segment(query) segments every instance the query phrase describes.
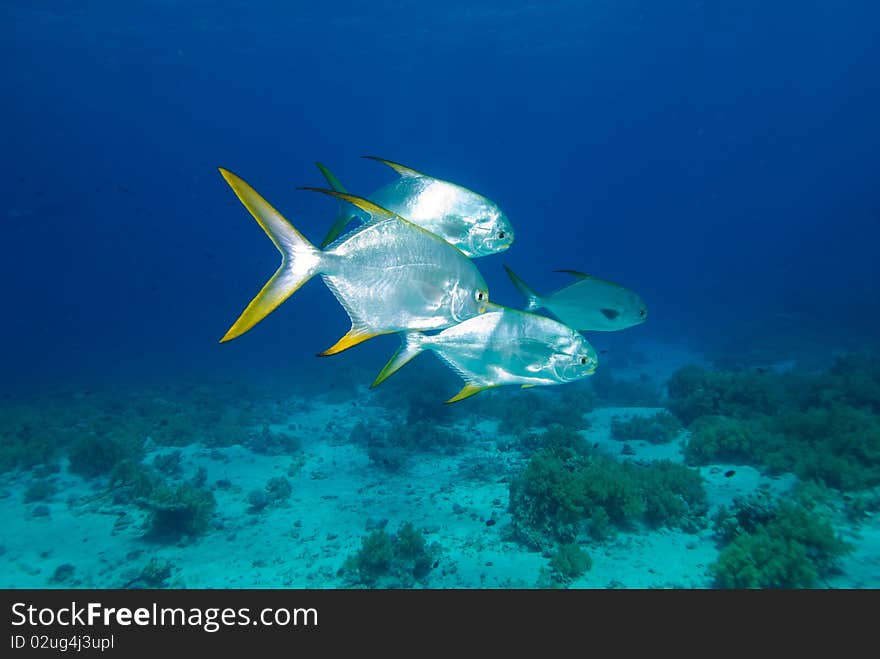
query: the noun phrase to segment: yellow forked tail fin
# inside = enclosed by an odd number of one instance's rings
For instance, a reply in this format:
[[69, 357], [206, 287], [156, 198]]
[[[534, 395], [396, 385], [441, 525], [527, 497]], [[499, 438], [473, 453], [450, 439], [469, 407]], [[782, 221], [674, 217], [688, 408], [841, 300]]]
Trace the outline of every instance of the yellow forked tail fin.
[[270, 238], [282, 255], [281, 265], [222, 338], [221, 342], [229, 341], [247, 332], [274, 310], [320, 270], [321, 252], [306, 239], [275, 209], [249, 185], [239, 177], [226, 169], [219, 168], [221, 174], [243, 204]]

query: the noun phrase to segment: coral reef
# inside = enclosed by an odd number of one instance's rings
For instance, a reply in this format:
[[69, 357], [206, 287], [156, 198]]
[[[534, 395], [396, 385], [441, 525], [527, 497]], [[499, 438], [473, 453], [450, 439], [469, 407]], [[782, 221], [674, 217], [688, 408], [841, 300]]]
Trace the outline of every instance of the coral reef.
[[126, 459], [141, 459], [146, 442], [161, 446], [180, 446], [197, 443], [213, 446], [227, 446], [244, 442], [255, 433], [253, 429], [287, 420], [287, 405], [276, 391], [266, 391], [236, 382], [194, 383], [176, 381], [171, 384], [151, 387], [141, 386], [135, 390], [117, 387], [100, 390], [65, 390], [3, 401], [0, 405], [0, 472], [15, 468], [29, 469], [55, 463], [65, 455], [69, 457], [71, 470], [89, 479], [109, 474], [117, 462]]
[[53, 479], [40, 479], [32, 482], [25, 491], [23, 498], [24, 503], [30, 503], [49, 500], [57, 491], [57, 485]]
[[421, 532], [416, 529], [411, 522], [402, 523], [395, 535], [390, 534], [382, 528], [376, 529], [362, 539], [362, 544], [357, 554], [347, 560], [341, 571], [353, 583], [369, 587], [400, 588], [410, 588], [417, 584], [425, 584], [430, 572], [433, 568], [439, 553], [439, 547], [435, 545], [429, 547]]
[[547, 449], [558, 455], [583, 455], [589, 452], [590, 446], [578, 431], [568, 426], [551, 423], [540, 433], [529, 431], [519, 436], [518, 449], [530, 453], [543, 449]]
[[550, 559], [549, 566], [551, 581], [553, 585], [566, 585], [586, 572], [592, 567], [592, 558], [575, 543], [567, 543], [559, 546]]
[[153, 589], [168, 588], [174, 566], [168, 561], [162, 560], [154, 557], [145, 565], [139, 573], [122, 585], [123, 589]]
[[153, 466], [159, 471], [168, 476], [175, 477], [179, 477], [182, 473], [182, 455], [181, 451], [177, 450], [172, 452], [156, 455], [153, 460]]
[[510, 482], [509, 510], [512, 515], [512, 531], [515, 539], [534, 549], [541, 549], [556, 543], [571, 543], [584, 532], [594, 539], [601, 540], [613, 534], [616, 529], [631, 528], [640, 523], [652, 527], [682, 525], [689, 529], [699, 527], [699, 519], [706, 513], [705, 494], [701, 477], [695, 470], [667, 461], [659, 461], [645, 465], [631, 462], [619, 462], [601, 453], [587, 453], [566, 446], [540, 449], [531, 458], [524, 471]]
[[595, 396], [592, 388], [581, 381], [564, 386], [517, 392], [514, 399], [510, 399], [510, 392], [490, 392], [484, 395], [484, 404], [479, 412], [485, 416], [498, 419], [498, 433], [519, 437], [528, 434], [533, 428], [544, 428], [551, 424], [561, 425], [575, 429], [585, 429], [589, 425], [583, 416], [595, 408]]
[[674, 373], [667, 384], [668, 396], [667, 407], [681, 422], [688, 426], [697, 418], [704, 415], [719, 415], [737, 418], [746, 418], [759, 414], [770, 414], [784, 405], [786, 395], [783, 376], [770, 372], [743, 371], [723, 372], [710, 371], [700, 366], [685, 366]]
[[119, 461], [128, 459], [137, 460], [143, 456], [143, 440], [120, 430], [107, 435], [96, 432], [88, 432], [70, 446], [69, 451], [70, 470], [86, 478], [92, 478], [109, 474]]
[[249, 512], [259, 512], [272, 505], [280, 504], [289, 499], [292, 493], [292, 486], [289, 480], [282, 476], [270, 478], [263, 490], [255, 490], [249, 493], [248, 498], [248, 502], [250, 506]]
[[196, 487], [189, 483], [182, 483], [173, 489], [163, 484], [153, 491], [150, 498], [141, 502], [152, 511], [147, 536], [159, 540], [176, 540], [183, 536], [197, 536], [207, 531], [210, 527], [210, 522], [216, 508], [216, 499], [210, 491]]
[[118, 502], [133, 503], [149, 511], [148, 525], [145, 537], [160, 542], [174, 542], [183, 537], [193, 538], [208, 531], [216, 506], [214, 494], [204, 487], [203, 477], [198, 474], [192, 480], [170, 485], [154, 468], [128, 461], [119, 464], [111, 477], [110, 488]]
[[600, 367], [589, 381], [590, 386], [594, 389], [597, 404], [604, 406], [656, 407], [663, 405], [663, 398], [659, 387], [647, 376], [643, 374], [636, 379], [624, 379], [615, 377], [611, 369]]
[[796, 497], [792, 500], [774, 501], [766, 494], [736, 500], [732, 508], [722, 508], [714, 519], [716, 534], [723, 546], [717, 560], [708, 567], [717, 588], [788, 588], [811, 587], [836, 569], [838, 559], [851, 549], [836, 533], [826, 516], [820, 514], [802, 497]]
[[75, 570], [75, 566], [69, 563], [65, 563], [57, 566], [49, 580], [50, 583], [54, 584], [63, 585], [66, 587], [76, 585], [74, 578]]
[[651, 416], [632, 416], [625, 420], [616, 415], [612, 419], [610, 429], [612, 438], [620, 441], [643, 440], [658, 444], [671, 442], [681, 431], [682, 426], [676, 417], [665, 411], [660, 411]]
[[747, 371], [719, 373], [696, 367], [686, 367], [674, 374], [669, 383], [669, 407], [692, 431], [684, 450], [689, 464], [705, 464], [722, 461], [750, 464], [774, 473], [790, 471], [802, 479], [815, 479], [835, 488], [853, 490], [873, 487], [880, 484], [880, 366], [877, 358], [869, 355], [841, 356], [825, 373], [815, 374]]
[[250, 435], [245, 443], [250, 450], [256, 453], [268, 455], [291, 455], [297, 452], [301, 449], [301, 441], [296, 437], [288, 433], [271, 430], [268, 425], [264, 425], [259, 432], [255, 432]]
[[401, 470], [413, 456], [423, 453], [451, 453], [461, 447], [467, 440], [463, 434], [423, 419], [411, 424], [404, 422], [396, 421], [389, 424], [366, 424], [361, 422], [354, 426], [349, 438], [352, 443], [366, 446], [370, 460], [376, 465], [390, 472]]

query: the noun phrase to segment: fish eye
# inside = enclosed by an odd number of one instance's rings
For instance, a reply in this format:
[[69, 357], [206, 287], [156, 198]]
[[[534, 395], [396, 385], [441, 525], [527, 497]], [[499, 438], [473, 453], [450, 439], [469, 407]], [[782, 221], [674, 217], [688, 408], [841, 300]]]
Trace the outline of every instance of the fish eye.
[[481, 302], [487, 299], [488, 296], [482, 291], [477, 291], [475, 297], [476, 295], [476, 300]]
[[504, 231], [500, 231], [498, 234], [498, 238], [500, 239], [504, 239], [506, 234], [505, 233]]
[[641, 317], [644, 317], [646, 315], [646, 311], [645, 309], [641, 309], [639, 313]]
[[581, 357], [580, 360], [581, 365], [586, 365], [587, 363], [587, 358], [585, 357]]

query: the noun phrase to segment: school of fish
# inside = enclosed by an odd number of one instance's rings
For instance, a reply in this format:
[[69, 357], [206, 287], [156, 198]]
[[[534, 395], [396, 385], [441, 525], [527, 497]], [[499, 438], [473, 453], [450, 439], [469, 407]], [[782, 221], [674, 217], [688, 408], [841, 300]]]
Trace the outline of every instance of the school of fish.
[[527, 387], [566, 384], [593, 375], [598, 365], [597, 352], [581, 332], [622, 330], [646, 321], [648, 308], [635, 292], [608, 281], [573, 270], [560, 270], [573, 276], [576, 281], [548, 295], [538, 294], [508, 267], [504, 269], [527, 301], [523, 311], [490, 302], [487, 284], [471, 259], [503, 252], [512, 245], [515, 233], [507, 217], [495, 202], [469, 189], [388, 160], [364, 156], [389, 166], [399, 177], [365, 198], [350, 194], [326, 165], [316, 163], [330, 188], [301, 187], [335, 198], [341, 208], [325, 239], [317, 246], [305, 238], [292, 224], [243, 179], [221, 167], [220, 173], [281, 254], [281, 265], [220, 340], [226, 342], [249, 331], [315, 275], [319, 275], [352, 321], [350, 330], [320, 356], [334, 355], [377, 335], [399, 333], [401, 346], [371, 384], [376, 387], [423, 351], [432, 351], [463, 379], [463, 388], [446, 402], [453, 403], [490, 388], [508, 385]]

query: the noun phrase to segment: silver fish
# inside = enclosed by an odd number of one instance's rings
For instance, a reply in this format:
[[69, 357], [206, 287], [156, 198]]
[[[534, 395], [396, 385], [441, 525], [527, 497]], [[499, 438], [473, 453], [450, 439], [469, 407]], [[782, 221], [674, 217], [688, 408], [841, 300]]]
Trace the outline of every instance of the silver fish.
[[320, 355], [335, 354], [376, 335], [408, 330], [440, 329], [482, 313], [488, 301], [488, 287], [472, 261], [440, 238], [361, 198], [333, 191], [308, 188], [350, 202], [370, 215], [371, 221], [324, 250], [316, 248], [247, 183], [233, 173], [221, 168], [221, 174], [282, 254], [282, 264], [221, 340], [226, 341], [242, 335], [263, 319], [314, 275], [319, 274], [349, 315], [353, 327], [335, 344]]
[[[459, 185], [432, 177], [394, 162], [370, 156], [364, 156], [388, 166], [400, 175], [398, 179], [382, 187], [368, 197], [374, 203], [400, 215], [415, 224], [443, 238], [471, 258], [489, 255], [504, 251], [513, 243], [514, 235], [510, 222], [498, 206], [487, 198]], [[349, 207], [343, 206], [339, 216], [322, 244], [322, 248], [335, 240], [353, 219], [367, 219]], [[337, 178], [321, 163], [316, 163], [331, 188], [339, 192], [347, 192]]]
[[625, 329], [645, 322], [647, 318], [647, 308], [643, 300], [634, 292], [617, 284], [579, 272], [570, 270], [556, 271], [574, 275], [578, 280], [546, 296], [538, 294], [510, 269], [505, 265], [505, 269], [515, 286], [527, 299], [526, 310], [530, 311], [545, 308], [567, 325], [580, 331], [613, 331]]
[[598, 364], [597, 353], [585, 337], [560, 322], [544, 316], [492, 304], [486, 312], [431, 335], [415, 332], [401, 334], [402, 346], [381, 371], [372, 385], [377, 386], [424, 350], [432, 350], [464, 379], [465, 384], [462, 390], [446, 402], [456, 402], [489, 388], [503, 385], [520, 384], [523, 388], [541, 385], [555, 385], [578, 380], [593, 374]]

